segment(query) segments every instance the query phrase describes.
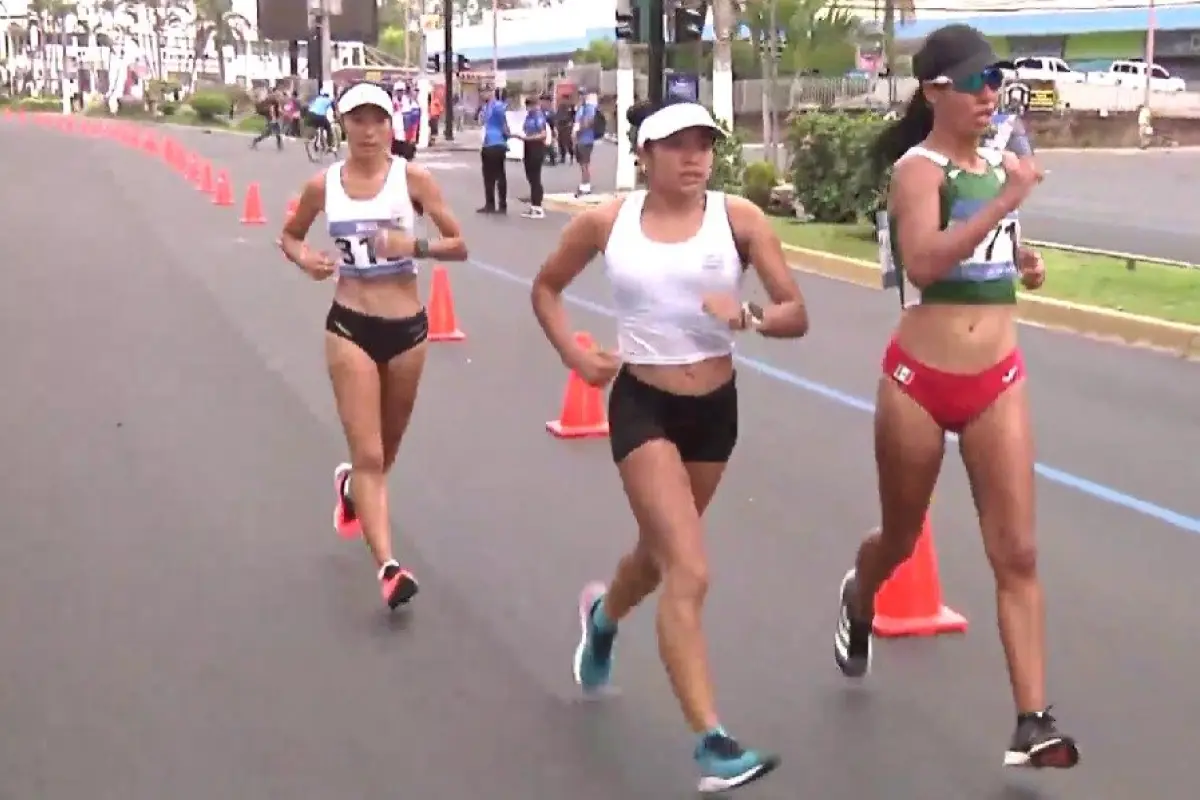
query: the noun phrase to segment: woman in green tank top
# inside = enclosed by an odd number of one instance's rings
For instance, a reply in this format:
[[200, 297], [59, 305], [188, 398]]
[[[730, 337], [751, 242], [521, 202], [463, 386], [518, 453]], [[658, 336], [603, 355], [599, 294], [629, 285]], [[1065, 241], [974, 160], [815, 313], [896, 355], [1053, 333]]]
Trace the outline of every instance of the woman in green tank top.
[[844, 675], [861, 678], [870, 668], [872, 635], [928, 634], [965, 629], [965, 620], [945, 607], [919, 619], [892, 609], [878, 590], [912, 554], [928, 559], [930, 549], [919, 548], [930, 498], [942, 464], [946, 431], [957, 433], [996, 586], [999, 625], [1017, 711], [1016, 726], [1003, 761], [1010, 766], [1073, 767], [1079, 758], [1075, 740], [1059, 731], [1045, 699], [1044, 608], [1036, 564], [1033, 451], [1023, 366], [1015, 331], [1016, 280], [1035, 290], [1045, 278], [1040, 256], [1021, 245], [1018, 207], [1042, 178], [1033, 160], [977, 147], [992, 120], [1004, 76], [986, 39], [969, 25], [949, 25], [932, 33], [912, 60], [920, 84], [904, 115], [885, 132], [876, 146], [880, 171], [893, 167], [887, 212], [879, 222], [883, 281], [900, 289], [901, 320], [885, 355], [876, 408], [875, 441], [882, 526], [861, 544], [855, 566], [842, 579], [835, 656]]

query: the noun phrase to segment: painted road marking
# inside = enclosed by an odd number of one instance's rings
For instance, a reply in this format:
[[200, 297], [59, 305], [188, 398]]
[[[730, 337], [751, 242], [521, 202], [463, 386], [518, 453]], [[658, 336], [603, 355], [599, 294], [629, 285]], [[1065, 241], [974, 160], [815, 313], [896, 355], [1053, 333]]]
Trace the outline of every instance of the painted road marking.
[[[1166, 508], [1107, 486], [1039, 462], [1035, 464], [1035, 473], [1050, 482], [1070, 488], [1099, 500], [1140, 514], [1192, 534], [1200, 535], [1200, 518]], [[767, 377], [864, 413], [874, 413], [874, 404], [867, 399], [848, 394], [827, 385], [804, 378], [759, 360], [740, 355], [734, 355], [737, 363]], [[532, 280], [500, 267], [471, 259], [472, 265], [494, 276], [528, 287], [532, 285]], [[570, 304], [609, 318], [616, 316], [612, 309], [586, 299], [564, 292], [563, 299]], [[949, 438], [953, 441], [957, 438], [952, 433]]]

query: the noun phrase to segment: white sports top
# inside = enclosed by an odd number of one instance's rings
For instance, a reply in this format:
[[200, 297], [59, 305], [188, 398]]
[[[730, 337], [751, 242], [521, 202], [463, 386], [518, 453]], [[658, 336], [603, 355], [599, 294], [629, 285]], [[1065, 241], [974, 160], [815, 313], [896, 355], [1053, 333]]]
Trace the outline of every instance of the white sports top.
[[380, 192], [370, 200], [354, 200], [347, 195], [342, 182], [343, 161], [336, 163], [327, 170], [325, 181], [325, 211], [329, 233], [340, 252], [339, 277], [363, 279], [395, 275], [416, 275], [417, 263], [411, 258], [389, 260], [375, 254], [374, 235], [383, 228], [413, 232], [415, 224], [415, 212], [407, 185], [406, 161], [393, 156], [387, 178]]
[[611, 284], [618, 323], [618, 340], [621, 359], [630, 364], [681, 365], [730, 354], [734, 346], [734, 333], [726, 324], [710, 317], [702, 310], [703, 296], [714, 293], [738, 295], [744, 271], [727, 211], [725, 194], [707, 191], [703, 221], [695, 237], [683, 242], [668, 244], [652, 241], [643, 233], [641, 220], [646, 191], [630, 192], [618, 212], [605, 249], [606, 272]]

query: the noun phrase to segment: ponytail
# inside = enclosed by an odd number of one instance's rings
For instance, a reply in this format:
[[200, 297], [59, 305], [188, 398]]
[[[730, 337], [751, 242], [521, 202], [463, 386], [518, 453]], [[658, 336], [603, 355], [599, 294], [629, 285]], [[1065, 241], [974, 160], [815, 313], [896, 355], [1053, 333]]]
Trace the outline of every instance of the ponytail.
[[891, 124], [879, 135], [873, 146], [873, 164], [877, 175], [880, 179], [892, 165], [911, 148], [926, 138], [932, 129], [933, 121], [933, 110], [919, 87], [906, 108], [903, 116]]

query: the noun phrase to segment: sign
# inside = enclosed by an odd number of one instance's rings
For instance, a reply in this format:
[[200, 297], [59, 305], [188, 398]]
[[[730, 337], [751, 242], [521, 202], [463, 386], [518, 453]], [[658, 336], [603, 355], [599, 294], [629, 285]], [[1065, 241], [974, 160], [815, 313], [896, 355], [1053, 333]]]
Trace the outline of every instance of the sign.
[[1154, 57], [1177, 57], [1200, 56], [1200, 30], [1160, 30], [1155, 33]]
[[696, 75], [683, 73], [673, 73], [666, 77], [666, 94], [668, 98], [693, 102], [699, 102], [699, 92], [698, 79]]
[[[306, 3], [295, 0], [257, 0], [258, 36], [263, 39], [282, 41], [306, 41], [313, 35], [311, 15]], [[332, 15], [331, 37], [333, 41], [377, 43], [379, 30], [379, 7], [374, 0], [335, 0], [341, 7], [341, 13]]]

